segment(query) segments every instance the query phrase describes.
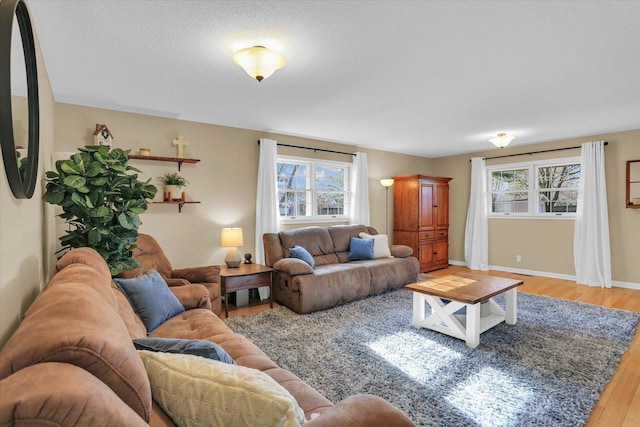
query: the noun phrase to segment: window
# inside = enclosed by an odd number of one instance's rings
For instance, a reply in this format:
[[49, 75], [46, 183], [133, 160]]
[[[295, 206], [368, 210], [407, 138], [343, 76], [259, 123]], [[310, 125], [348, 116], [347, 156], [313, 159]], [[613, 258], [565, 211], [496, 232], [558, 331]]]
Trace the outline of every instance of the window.
[[337, 219], [342, 220], [348, 219], [350, 198], [349, 183], [351, 164], [347, 163], [327, 161], [294, 157], [279, 157], [277, 165], [277, 180], [280, 216], [285, 219], [295, 221], [304, 221], [317, 220], [324, 221]]
[[487, 167], [487, 174], [489, 193], [489, 215], [495, 217], [506, 216], [543, 218], [548, 217], [574, 217], [577, 206], [578, 190], [580, 179], [580, 158], [573, 158], [557, 159], [498, 166]]

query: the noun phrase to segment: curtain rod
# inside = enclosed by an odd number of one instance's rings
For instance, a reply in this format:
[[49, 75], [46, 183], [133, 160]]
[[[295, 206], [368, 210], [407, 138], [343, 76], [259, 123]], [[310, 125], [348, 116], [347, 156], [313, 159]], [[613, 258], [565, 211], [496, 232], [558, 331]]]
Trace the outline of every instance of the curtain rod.
[[[580, 146], [571, 146], [573, 147], [568, 147], [552, 149], [536, 151], [523, 153], [513, 154], [498, 156], [488, 157], [484, 157], [483, 160], [503, 158], [516, 156], [529, 155], [550, 152], [567, 150], [572, 149], [577, 149], [582, 147]], [[604, 142], [605, 147], [607, 144], [608, 146], [608, 142]]]
[[[325, 149], [319, 148], [315, 148], [302, 146], [286, 144], [282, 143], [277, 143], [278, 147], [279, 146], [302, 149], [309, 150], [316, 152], [320, 151], [321, 152], [326, 152], [330, 153], [348, 155], [353, 156], [357, 155], [355, 153], [351, 153], [339, 151]], [[260, 144], [260, 142], [258, 139], [257, 143]]]

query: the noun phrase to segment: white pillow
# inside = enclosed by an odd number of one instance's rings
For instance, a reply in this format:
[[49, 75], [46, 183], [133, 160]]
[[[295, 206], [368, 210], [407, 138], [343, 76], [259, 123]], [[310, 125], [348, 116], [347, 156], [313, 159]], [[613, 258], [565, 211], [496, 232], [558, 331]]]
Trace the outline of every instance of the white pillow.
[[195, 426], [272, 426], [290, 427], [299, 426], [305, 422], [304, 413], [291, 394], [267, 374], [255, 369], [225, 363], [192, 355], [152, 352], [144, 350], [138, 352], [145, 366], [151, 385], [153, 398], [177, 425], [184, 427]]
[[374, 258], [392, 257], [390, 251], [388, 239], [388, 236], [385, 234], [371, 235], [363, 232], [359, 233], [359, 237], [366, 240], [374, 240]]

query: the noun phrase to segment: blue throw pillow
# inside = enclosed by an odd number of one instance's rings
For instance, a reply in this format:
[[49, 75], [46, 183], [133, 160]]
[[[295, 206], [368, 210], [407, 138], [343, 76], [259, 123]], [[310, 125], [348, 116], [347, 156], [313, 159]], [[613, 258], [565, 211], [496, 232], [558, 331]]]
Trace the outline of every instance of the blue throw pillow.
[[229, 354], [219, 345], [210, 341], [204, 340], [195, 340], [167, 338], [141, 338], [133, 340], [134, 345], [137, 350], [145, 350], [157, 352], [194, 355], [231, 364], [236, 364]]
[[145, 326], [148, 334], [150, 333], [166, 320], [180, 313], [184, 312], [184, 308], [178, 299], [170, 290], [166, 282], [157, 271], [152, 269], [148, 271], [145, 275], [129, 279], [113, 278], [117, 285], [127, 298], [136, 313], [140, 318]]
[[315, 268], [316, 264], [314, 259], [312, 255], [303, 247], [298, 245], [293, 246], [295, 247], [289, 249], [291, 255], [295, 258], [300, 259], [306, 263], [313, 268]]
[[374, 260], [374, 240], [368, 240], [352, 237], [350, 239], [349, 253], [347, 258], [351, 261], [358, 260]]

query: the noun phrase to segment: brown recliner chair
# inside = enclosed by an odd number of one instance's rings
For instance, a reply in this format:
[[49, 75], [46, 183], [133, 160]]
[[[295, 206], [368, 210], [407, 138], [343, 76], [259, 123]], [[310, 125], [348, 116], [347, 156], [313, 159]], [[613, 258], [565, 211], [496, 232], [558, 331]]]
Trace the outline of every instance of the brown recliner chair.
[[211, 309], [216, 315], [220, 316], [222, 311], [219, 272], [219, 266], [210, 266], [175, 269], [167, 258], [159, 244], [152, 236], [140, 233], [136, 242], [137, 247], [133, 252], [133, 256], [142, 266], [133, 270], [123, 271], [119, 276], [123, 278], [129, 278], [141, 276], [151, 269], [157, 270], [171, 288], [174, 294], [179, 294], [183, 297], [202, 294], [191, 290], [192, 284], [204, 285], [209, 292], [210, 305], [194, 302], [198, 305]]

